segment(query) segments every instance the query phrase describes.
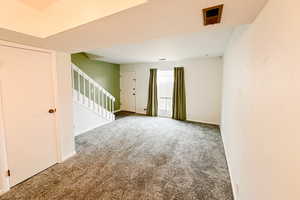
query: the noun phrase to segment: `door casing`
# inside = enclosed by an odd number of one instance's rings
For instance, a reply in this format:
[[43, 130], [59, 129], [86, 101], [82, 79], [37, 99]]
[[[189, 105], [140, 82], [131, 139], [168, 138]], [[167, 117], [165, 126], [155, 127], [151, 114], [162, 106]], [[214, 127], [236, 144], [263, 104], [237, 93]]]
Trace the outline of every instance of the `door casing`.
[[[6, 192], [10, 189], [9, 178], [7, 175], [7, 171], [9, 170], [7, 155], [7, 150], [5, 132], [3, 114], [3, 105], [1, 99], [0, 100], [0, 195]], [[14, 43], [0, 40], [0, 46], [23, 49], [25, 50], [43, 52], [51, 54], [51, 62], [53, 86], [54, 102], [54, 107], [57, 107], [58, 101], [57, 83], [56, 66], [56, 53], [55, 51], [38, 48], [33, 47]], [[55, 128], [54, 132], [56, 140], [55, 142], [56, 156], [57, 163], [62, 162], [63, 159], [61, 153], [61, 138], [59, 134], [58, 127], [57, 119], [56, 116], [52, 116], [54, 117], [55, 124]]]

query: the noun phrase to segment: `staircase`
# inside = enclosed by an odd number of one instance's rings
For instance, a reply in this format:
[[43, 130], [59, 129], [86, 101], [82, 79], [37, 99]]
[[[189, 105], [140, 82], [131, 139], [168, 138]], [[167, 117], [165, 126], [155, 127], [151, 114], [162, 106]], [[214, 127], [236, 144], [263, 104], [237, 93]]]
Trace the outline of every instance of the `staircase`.
[[82, 133], [115, 120], [114, 109], [115, 98], [99, 84], [90, 77], [76, 66], [77, 65], [72, 64], [73, 101], [74, 107], [74, 117], [75, 135], [78, 135]]

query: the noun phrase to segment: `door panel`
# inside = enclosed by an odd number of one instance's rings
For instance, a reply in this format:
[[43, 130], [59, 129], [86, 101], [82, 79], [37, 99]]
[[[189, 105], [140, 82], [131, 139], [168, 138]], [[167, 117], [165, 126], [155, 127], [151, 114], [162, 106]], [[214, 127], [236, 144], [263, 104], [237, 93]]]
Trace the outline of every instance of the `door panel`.
[[135, 72], [126, 72], [121, 74], [121, 109], [126, 111], [135, 112], [136, 112], [136, 79]]
[[47, 53], [16, 48], [0, 46], [0, 68], [1, 90], [1, 96], [3, 104], [3, 112], [2, 116], [4, 120], [4, 126], [6, 138], [8, 165], [11, 172], [10, 182], [10, 186], [13, 186], [49, 167], [57, 162], [57, 158], [55, 130], [55, 114], [48, 113], [49, 109], [54, 107], [54, 94], [52, 70], [51, 63], [51, 54]]

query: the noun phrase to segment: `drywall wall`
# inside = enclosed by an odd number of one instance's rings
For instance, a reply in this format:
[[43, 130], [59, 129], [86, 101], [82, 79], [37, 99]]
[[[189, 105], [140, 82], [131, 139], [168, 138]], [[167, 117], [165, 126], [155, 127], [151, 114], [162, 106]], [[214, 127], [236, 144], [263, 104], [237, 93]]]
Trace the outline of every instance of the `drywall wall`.
[[75, 136], [79, 135], [95, 128], [103, 125], [110, 122], [110, 121], [105, 119], [99, 115], [95, 112], [89, 109], [85, 106], [76, 102], [77, 101], [73, 101], [73, 108], [74, 116], [73, 120], [74, 124], [74, 130]]
[[56, 103], [57, 109], [56, 116], [56, 120], [58, 131], [60, 138], [60, 142], [61, 162], [68, 158], [75, 154], [75, 143], [73, 125], [73, 111], [72, 104], [73, 100], [72, 91], [71, 65], [71, 58], [70, 54], [65, 53], [61, 52], [56, 52], [56, 68], [55, 75], [56, 79], [55, 83], [56, 91]]
[[106, 90], [112, 94], [116, 99], [115, 104], [115, 110], [119, 110], [120, 108], [120, 65], [116, 64], [108, 63], [100, 61], [94, 60], [90, 60], [86, 54], [82, 53], [78, 53], [76, 54], [72, 54], [71, 56], [72, 62], [84, 72], [92, 78], [97, 82]]
[[148, 63], [140, 64], [129, 64], [121, 65], [120, 70], [122, 72], [134, 71], [136, 74], [136, 112], [141, 113], [145, 113], [145, 109], [147, 106], [148, 91], [149, 71], [150, 68], [156, 68], [159, 70], [171, 70], [176, 66], [183, 66], [185, 70], [186, 97], [187, 111], [187, 119], [193, 121], [210, 123], [215, 124], [219, 124], [220, 120], [221, 102], [222, 58], [218, 57], [213, 58], [203, 58], [193, 59], [175, 62]]
[[235, 194], [236, 200], [298, 200], [300, 196], [299, 186], [300, 182], [300, 133], [299, 129], [300, 111], [300, 69], [299, 64], [300, 42], [299, 38], [300, 32], [299, 20], [300, 16], [299, 10], [300, 2], [292, 0], [270, 0], [252, 25], [238, 28], [234, 34], [224, 56], [224, 63], [222, 125], [221, 127]]

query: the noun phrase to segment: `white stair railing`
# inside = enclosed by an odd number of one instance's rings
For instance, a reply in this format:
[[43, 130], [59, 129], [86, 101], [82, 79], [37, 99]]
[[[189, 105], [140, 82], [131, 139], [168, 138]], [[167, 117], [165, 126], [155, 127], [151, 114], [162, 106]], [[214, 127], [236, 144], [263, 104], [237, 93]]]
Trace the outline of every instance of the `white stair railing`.
[[85, 73], [76, 66], [77, 65], [72, 64], [72, 74], [73, 96], [73, 100], [85, 106], [91, 110], [95, 112], [103, 118], [107, 119], [108, 120], [115, 120], [114, 109], [115, 98], [107, 91], [95, 81], [91, 78]]

